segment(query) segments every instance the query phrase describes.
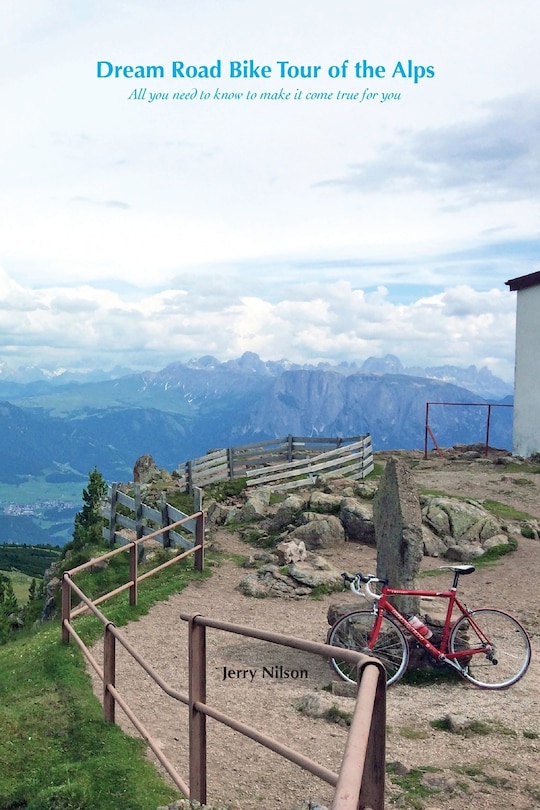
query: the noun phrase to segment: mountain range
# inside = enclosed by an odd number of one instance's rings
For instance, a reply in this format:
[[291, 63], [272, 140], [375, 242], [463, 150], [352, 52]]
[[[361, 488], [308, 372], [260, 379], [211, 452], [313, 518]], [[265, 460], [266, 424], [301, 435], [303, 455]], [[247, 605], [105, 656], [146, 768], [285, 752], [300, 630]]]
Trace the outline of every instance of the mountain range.
[[[227, 447], [290, 434], [301, 436], [350, 436], [371, 433], [374, 449], [422, 449], [424, 441], [426, 402], [477, 403], [484, 407], [441, 405], [430, 410], [430, 426], [440, 446], [484, 441], [488, 403], [511, 405], [513, 388], [484, 368], [445, 366], [437, 368], [404, 368], [397, 357], [369, 358], [362, 364], [300, 365], [285, 361], [264, 361], [249, 351], [236, 360], [222, 362], [211, 356], [170, 364], [162, 370], [124, 373], [126, 369], [83, 375], [27, 369], [13, 375], [0, 368], [0, 426], [3, 446], [0, 455], [0, 505], [41, 500], [63, 502], [79, 498], [90, 471], [96, 466], [109, 482], [131, 480], [136, 458], [150, 453], [158, 465], [172, 471], [180, 464], [217, 447]], [[490, 444], [500, 447], [511, 448], [512, 408], [493, 408]], [[0, 520], [0, 541], [29, 542], [28, 522], [38, 518], [24, 515], [24, 537], [18, 539], [13, 527], [23, 522], [10, 516]], [[48, 506], [39, 525], [39, 543], [51, 524], [51, 511]], [[66, 522], [66, 506], [61, 507], [52, 523]], [[59, 534], [66, 540], [72, 516]], [[9, 537], [2, 536], [4, 526], [9, 526]]]
[[[486, 369], [447, 367], [406, 370], [397, 357], [369, 358], [358, 368], [351, 364], [303, 366], [282, 361], [265, 362], [249, 351], [236, 360], [221, 362], [209, 355], [187, 363], [174, 363], [161, 370], [123, 374], [117, 377], [85, 381], [60, 374], [23, 383], [0, 375], [0, 417], [3, 451], [0, 455], [0, 482], [18, 483], [21, 477], [43, 475], [58, 482], [80, 478], [96, 465], [108, 480], [126, 480], [138, 455], [150, 453], [159, 465], [172, 470], [180, 463], [216, 447], [222, 447], [290, 434], [332, 436], [371, 433], [375, 450], [423, 447], [426, 402], [487, 403], [510, 404], [512, 387]], [[433, 408], [431, 426], [440, 445], [482, 441], [485, 435], [486, 408]], [[511, 447], [511, 408], [501, 410], [492, 420], [493, 442], [503, 447]]]

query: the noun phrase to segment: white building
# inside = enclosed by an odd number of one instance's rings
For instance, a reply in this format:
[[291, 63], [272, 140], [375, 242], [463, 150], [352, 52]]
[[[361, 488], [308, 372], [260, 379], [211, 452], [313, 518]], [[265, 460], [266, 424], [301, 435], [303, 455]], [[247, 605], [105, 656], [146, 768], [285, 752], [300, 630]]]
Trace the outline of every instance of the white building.
[[506, 281], [511, 291], [517, 291], [517, 315], [515, 365], [515, 386], [513, 420], [513, 454], [524, 457], [530, 456], [534, 453], [540, 453], [540, 271]]

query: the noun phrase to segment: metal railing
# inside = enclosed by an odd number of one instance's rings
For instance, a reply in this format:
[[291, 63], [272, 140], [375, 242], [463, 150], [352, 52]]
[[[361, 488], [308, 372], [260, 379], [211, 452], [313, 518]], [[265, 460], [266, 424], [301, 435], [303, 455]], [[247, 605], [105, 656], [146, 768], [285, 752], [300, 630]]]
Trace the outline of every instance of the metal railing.
[[[336, 788], [331, 810], [357, 810], [357, 808], [384, 809], [385, 759], [386, 675], [383, 665], [377, 660], [359, 653], [324, 644], [217, 620], [197, 614], [180, 613], [180, 617], [189, 623], [189, 710], [190, 798], [205, 804], [207, 799], [206, 722], [207, 716], [252, 739], [318, 777]], [[274, 739], [206, 704], [206, 627], [272, 643], [329, 658], [339, 653], [339, 657], [357, 666], [359, 684], [356, 702], [339, 775]]]
[[[62, 639], [66, 644], [73, 638], [103, 684], [103, 709], [105, 721], [114, 723], [116, 704], [120, 707], [155, 755], [174, 783], [183, 794], [202, 803], [206, 803], [206, 716], [210, 717], [261, 744], [335, 787], [332, 810], [384, 810], [386, 675], [381, 663], [360, 653], [294, 637], [220, 621], [197, 614], [181, 614], [181, 618], [188, 622], [189, 693], [185, 694], [171, 687], [137, 651], [116, 627], [97, 607], [99, 602], [130, 588], [130, 604], [136, 604], [137, 583], [190, 554], [194, 555], [196, 569], [201, 570], [204, 562], [204, 515], [200, 512], [185, 519], [196, 520], [196, 546], [142, 575], [137, 577], [137, 547], [143, 540], [135, 541], [64, 573], [62, 585]], [[357, 666], [359, 688], [339, 774], [333, 772], [280, 742], [208, 705], [206, 701], [206, 627], [273, 643], [329, 658], [339, 653], [339, 657]], [[189, 707], [189, 786], [164, 754], [159, 743], [139, 719], [116, 687], [116, 645], [117, 641], [166, 695]], [[72, 579], [75, 574], [128, 549], [130, 556], [130, 581], [97, 599], [91, 600]], [[103, 666], [100, 665], [73, 626], [72, 619], [88, 610], [104, 625]], [[80, 599], [84, 606], [71, 610], [72, 592]]]
[[430, 437], [439, 456], [442, 458], [443, 454], [438, 444], [432, 429], [429, 423], [429, 412], [430, 406], [448, 406], [471, 407], [483, 407], [487, 408], [484, 448], [484, 456], [488, 456], [492, 412], [492, 408], [513, 408], [513, 405], [500, 403], [480, 403], [458, 402], [426, 402], [424, 438], [424, 458], [428, 458], [428, 437]]

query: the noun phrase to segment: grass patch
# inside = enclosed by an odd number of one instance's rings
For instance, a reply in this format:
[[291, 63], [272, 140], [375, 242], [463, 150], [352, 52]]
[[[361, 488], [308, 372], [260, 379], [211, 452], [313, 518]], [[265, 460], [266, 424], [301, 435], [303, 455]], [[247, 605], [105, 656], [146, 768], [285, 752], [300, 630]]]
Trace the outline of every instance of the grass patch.
[[436, 773], [441, 769], [427, 767], [411, 769], [406, 775], [399, 775], [393, 772], [392, 764], [387, 766], [387, 772], [392, 782], [403, 790], [403, 795], [400, 799], [400, 803], [418, 810], [422, 810], [425, 806], [424, 801], [428, 798], [441, 792], [441, 791], [425, 787], [422, 780], [425, 774], [431, 772]]
[[210, 485], [205, 489], [205, 498], [211, 498], [219, 502], [223, 502], [230, 497], [238, 497], [247, 487], [247, 478], [245, 477], [235, 479], [222, 481], [218, 483]]
[[331, 593], [333, 591], [325, 584], [321, 584], [313, 587], [310, 594], [310, 598], [317, 600], [321, 600], [325, 596]]
[[424, 729], [408, 727], [402, 727], [399, 732], [400, 736], [405, 739], [414, 740], [421, 739], [425, 739], [429, 736], [428, 732]]
[[540, 464], [523, 462], [525, 463], [518, 463], [514, 461], [509, 461], [501, 465], [500, 466], [500, 471], [503, 475], [508, 472], [513, 472], [531, 474], [540, 474]]
[[[473, 735], [486, 736], [493, 734], [499, 734], [507, 736], [516, 736], [515, 731], [505, 726], [501, 723], [497, 721], [491, 722], [487, 722], [479, 720], [472, 720], [459, 732], [454, 732], [468, 737]], [[444, 731], [452, 731], [450, 721], [448, 717], [432, 720], [430, 724], [432, 728]]]
[[330, 722], [346, 727], [350, 727], [352, 720], [352, 712], [348, 712], [340, 709], [337, 705], [333, 704], [324, 714], [324, 718]]
[[427, 686], [432, 686], [438, 684], [444, 684], [455, 683], [462, 680], [456, 671], [447, 666], [442, 665], [436, 669], [428, 668], [422, 668], [410, 670], [406, 672], [401, 680], [403, 684], [420, 687]]
[[518, 540], [510, 536], [507, 543], [494, 546], [486, 551], [482, 556], [474, 559], [473, 564], [478, 568], [492, 563], [496, 561], [500, 558], [508, 554], [516, 551], [518, 547]]
[[[93, 693], [82, 654], [74, 642], [67, 645], [61, 643], [59, 621], [53, 621], [32, 633], [22, 633], [2, 648], [0, 660], [0, 759], [3, 774], [0, 783], [0, 808], [26, 808], [30, 810], [110, 810], [142, 810], [170, 803], [179, 796], [178, 791], [167, 784], [146, 757], [144, 741], [125, 736], [117, 726], [105, 723], [102, 718], [102, 707]], [[142, 582], [139, 589], [139, 605], [130, 609], [127, 591], [100, 605], [110, 620], [119, 627], [147, 612], [153, 604], [181, 590], [193, 579], [208, 576], [210, 572], [194, 573], [192, 560], [187, 559]], [[75, 575], [75, 582], [94, 595], [116, 583], [124, 575], [127, 555], [119, 555], [117, 563], [96, 574]], [[77, 633], [89, 644], [104, 633], [102, 625], [92, 616], [73, 620]]]
[[[23, 606], [28, 602], [29, 594], [29, 590], [33, 577], [16, 570], [4, 571], [0, 570], [0, 574], [3, 574], [9, 578], [16, 598], [19, 606]], [[39, 577], [34, 577], [37, 585]]]
[[540, 736], [538, 733], [532, 731], [526, 730], [523, 731], [523, 736], [527, 739], [538, 739]]
[[493, 515], [502, 520], [514, 520], [518, 521], [523, 520], [528, 520], [534, 517], [529, 514], [502, 503], [494, 500], [487, 499], [482, 501], [482, 506]]

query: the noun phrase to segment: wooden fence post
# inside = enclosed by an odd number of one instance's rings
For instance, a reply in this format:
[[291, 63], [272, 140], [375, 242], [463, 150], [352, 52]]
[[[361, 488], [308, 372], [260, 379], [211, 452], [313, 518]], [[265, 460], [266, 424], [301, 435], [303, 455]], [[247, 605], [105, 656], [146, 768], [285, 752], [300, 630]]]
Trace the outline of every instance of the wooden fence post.
[[230, 447], [227, 450], [228, 472], [229, 479], [232, 480], [234, 479], [234, 448]]
[[117, 500], [118, 484], [114, 482], [111, 487], [111, 494], [109, 522], [109, 547], [113, 549], [115, 542], [116, 515], [117, 511]]
[[287, 461], [290, 463], [293, 459], [293, 437], [290, 433], [287, 438]]
[[196, 512], [200, 513], [196, 519], [195, 541], [195, 545], [199, 545], [202, 547], [194, 553], [194, 566], [195, 570], [202, 571], [204, 570], [204, 551], [205, 529], [205, 518], [204, 513], [202, 510], [203, 494], [203, 490], [199, 488], [195, 488], [194, 508]]
[[[168, 505], [166, 501], [166, 496], [164, 491], [162, 491], [160, 497], [161, 524], [161, 528], [164, 528], [174, 521], [169, 519], [168, 510]], [[171, 536], [171, 532], [168, 530], [162, 533], [162, 543], [164, 548], [170, 548], [172, 540]]]
[[115, 701], [114, 697], [108, 689], [109, 685], [115, 687], [116, 645], [116, 640], [114, 635], [111, 631], [111, 623], [105, 626], [104, 645], [104, 667], [103, 690], [103, 698], [104, 720], [111, 723], [115, 723]]
[[64, 572], [62, 580], [62, 585], [61, 589], [62, 593], [62, 604], [61, 608], [62, 612], [62, 643], [69, 643], [70, 637], [69, 629], [64, 624], [65, 621], [69, 622], [71, 610], [71, 591], [69, 579], [69, 575]]
[[133, 542], [130, 544], [129, 557], [129, 572], [130, 580], [132, 583], [129, 590], [129, 602], [131, 606], [137, 605], [138, 583], [138, 555], [139, 547], [137, 543]]
[[189, 495], [193, 493], [193, 483], [192, 462], [188, 461], [186, 464], [187, 491]]

